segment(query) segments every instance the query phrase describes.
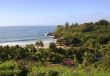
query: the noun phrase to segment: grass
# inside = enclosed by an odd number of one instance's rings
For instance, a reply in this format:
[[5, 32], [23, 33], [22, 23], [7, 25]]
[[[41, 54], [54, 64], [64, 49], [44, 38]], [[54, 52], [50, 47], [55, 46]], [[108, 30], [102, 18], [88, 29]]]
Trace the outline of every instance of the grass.
[[[26, 73], [25, 71], [23, 72], [27, 74], [27, 76], [110, 76], [110, 71], [104, 71], [106, 70], [99, 68], [101, 69], [98, 69], [90, 67], [82, 68], [81, 66], [77, 68], [68, 66], [58, 65], [52, 66], [54, 65], [48, 66], [40, 66], [42, 65], [37, 66], [36, 64], [30, 63], [29, 63], [27, 68], [28, 72]], [[0, 76], [5, 76], [3, 75], [8, 76], [12, 76], [14, 75], [19, 76], [23, 70], [18, 67], [18, 65], [20, 64], [16, 63], [16, 61], [7, 61], [0, 64]]]
[[76, 68], [78, 69], [73, 69], [69, 67], [60, 66], [56, 66], [44, 67], [45, 66], [38, 67], [34, 67], [36, 66], [32, 67], [32, 69], [28, 75], [29, 76], [110, 76], [110, 72], [105, 71], [101, 70], [100, 71], [96, 69], [93, 69], [89, 71], [82, 69], [80, 69]]

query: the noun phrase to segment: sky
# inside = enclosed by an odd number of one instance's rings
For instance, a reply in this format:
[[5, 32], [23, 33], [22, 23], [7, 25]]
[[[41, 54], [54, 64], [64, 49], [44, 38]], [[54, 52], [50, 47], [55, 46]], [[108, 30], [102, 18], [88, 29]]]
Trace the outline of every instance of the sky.
[[72, 23], [77, 23], [75, 22], [82, 23], [87, 22], [96, 21], [100, 19], [105, 19], [110, 21], [110, 0], [0, 0], [0, 26], [13, 26], [36, 25], [56, 25], [63, 24], [67, 22]]

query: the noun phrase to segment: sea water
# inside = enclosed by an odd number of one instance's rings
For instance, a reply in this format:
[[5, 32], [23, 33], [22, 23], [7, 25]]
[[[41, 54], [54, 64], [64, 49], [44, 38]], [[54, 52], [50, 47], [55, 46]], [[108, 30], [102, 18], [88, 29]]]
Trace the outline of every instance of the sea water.
[[30, 43], [34, 43], [39, 40], [41, 40], [45, 42], [51, 41], [49, 42], [53, 41], [53, 39], [47, 36], [44, 35], [49, 32], [54, 32], [56, 28], [56, 26], [11, 26], [9, 27], [0, 27], [0, 45], [10, 45], [14, 44], [12, 45], [19, 44], [17, 45], [22, 44], [28, 43], [26, 44]]

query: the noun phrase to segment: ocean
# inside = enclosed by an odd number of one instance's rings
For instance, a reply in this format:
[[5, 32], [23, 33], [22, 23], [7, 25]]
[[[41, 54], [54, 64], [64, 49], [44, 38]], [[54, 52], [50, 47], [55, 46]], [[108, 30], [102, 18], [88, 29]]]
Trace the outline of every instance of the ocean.
[[34, 43], [39, 40], [46, 41], [44, 42], [48, 41], [46, 42], [51, 41], [54, 39], [52, 38], [44, 35], [49, 32], [54, 32], [56, 28], [56, 26], [11, 26], [9, 27], [0, 27], [0, 45], [13, 45], [11, 44], [16, 45], [14, 44], [18, 45], [16, 44], [20, 45], [18, 44], [28, 43], [26, 44], [30, 43]]

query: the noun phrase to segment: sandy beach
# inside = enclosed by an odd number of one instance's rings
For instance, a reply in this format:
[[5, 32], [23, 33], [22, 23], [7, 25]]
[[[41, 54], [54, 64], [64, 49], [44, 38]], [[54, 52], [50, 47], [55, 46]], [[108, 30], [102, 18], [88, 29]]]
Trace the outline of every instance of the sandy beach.
[[[25, 42], [12, 42], [0, 43], [0, 46], [8, 46], [6, 45], [10, 46], [14, 46], [18, 45], [24, 47], [27, 45], [31, 44], [35, 44], [36, 41], [29, 41]], [[42, 40], [44, 44], [44, 48], [48, 48], [50, 43], [52, 42], [56, 43], [56, 39], [49, 39], [47, 40]]]

